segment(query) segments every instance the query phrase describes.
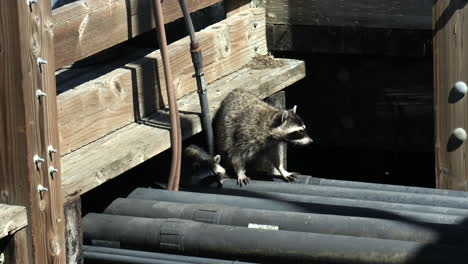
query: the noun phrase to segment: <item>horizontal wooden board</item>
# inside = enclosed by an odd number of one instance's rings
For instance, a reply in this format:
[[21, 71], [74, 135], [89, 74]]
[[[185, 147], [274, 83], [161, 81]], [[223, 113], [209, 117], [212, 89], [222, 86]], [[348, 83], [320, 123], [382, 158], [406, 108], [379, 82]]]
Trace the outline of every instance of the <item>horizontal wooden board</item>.
[[[164, 72], [159, 50], [143, 57], [89, 81], [72, 80], [59, 86], [58, 90], [66, 90], [73, 81], [82, 84], [58, 95], [59, 123], [61, 153], [64, 155], [112, 132], [159, 109], [161, 105], [167, 104], [165, 87]], [[197, 33], [202, 50], [206, 83], [210, 83], [239, 69], [258, 54], [266, 54], [265, 11], [261, 8], [247, 10], [209, 27]], [[197, 89], [196, 81], [193, 77], [194, 72], [189, 49], [190, 41], [187, 37], [169, 45], [169, 54], [175, 92], [178, 98]], [[85, 75], [77, 78], [85, 80], [90, 77]]]
[[[65, 195], [65, 200], [69, 201], [158, 154], [170, 147], [169, 128], [169, 120], [167, 112], [159, 111], [138, 123], [132, 123], [115, 132], [63, 157], [62, 162], [63, 187]], [[275, 67], [266, 66], [255, 60], [243, 68], [209, 85], [208, 90], [210, 109], [212, 115], [219, 107], [221, 101], [230, 90], [241, 87], [249, 90], [263, 98], [277, 92], [301, 79], [305, 76], [305, 64], [301, 61], [285, 59], [280, 59]], [[182, 126], [184, 139], [201, 131], [200, 112], [197, 92], [192, 93], [178, 100]]]
[[26, 208], [22, 206], [15, 206], [3, 204], [0, 203], [0, 239], [13, 234], [27, 225], [27, 215]]
[[328, 26], [348, 26], [378, 28], [417, 29], [432, 29], [432, 6], [433, 0], [402, 0], [398, 1], [376, 0], [371, 1], [365, 0], [355, 0], [351, 1], [335, 0], [319, 1], [321, 0], [299, 0], [295, 1], [283, 0], [267, 0], [267, 24], [305, 25]]
[[[60, 68], [66, 65], [91, 55], [122, 42], [154, 28], [153, 10], [151, 1], [147, 0], [80, 0], [53, 10], [54, 37], [56, 61], [56, 68]], [[177, 0], [165, 0], [162, 4], [165, 22], [168, 23], [182, 17], [182, 14]], [[207, 7], [219, 1], [220, 0], [186, 0], [187, 4], [191, 12]]]
[[364, 54], [375, 55], [403, 56], [412, 57], [428, 57], [432, 52], [432, 30], [426, 30], [393, 29], [379, 28], [350, 27], [328, 26], [294, 25], [267, 24], [267, 37], [268, 49], [272, 51], [290, 51], [310, 53], [320, 53], [353, 54], [360, 55]]

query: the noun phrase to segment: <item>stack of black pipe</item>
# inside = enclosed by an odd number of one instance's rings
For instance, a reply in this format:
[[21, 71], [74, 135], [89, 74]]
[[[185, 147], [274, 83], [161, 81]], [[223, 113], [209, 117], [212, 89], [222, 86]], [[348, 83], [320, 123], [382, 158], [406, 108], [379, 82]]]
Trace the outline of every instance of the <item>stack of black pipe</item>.
[[[121, 248], [159, 252], [182, 258], [177, 263], [230, 263], [237, 260], [260, 263], [468, 263], [468, 192], [331, 180], [300, 176], [297, 183], [255, 181], [241, 188], [237, 186], [235, 180], [226, 180], [222, 188], [193, 186], [179, 192], [141, 188], [134, 190], [127, 198], [117, 199], [101, 214], [89, 214], [83, 218], [84, 234], [87, 241], [118, 241]], [[103, 252], [106, 248], [85, 247], [85, 257], [97, 259], [96, 254], [111, 256], [125, 256], [135, 259], [143, 255]], [[171, 263], [174, 259], [160, 259], [160, 262], [109, 262], [114, 263]], [[202, 257], [201, 262], [193, 262], [196, 257]], [[207, 258], [216, 262], [206, 262]]]

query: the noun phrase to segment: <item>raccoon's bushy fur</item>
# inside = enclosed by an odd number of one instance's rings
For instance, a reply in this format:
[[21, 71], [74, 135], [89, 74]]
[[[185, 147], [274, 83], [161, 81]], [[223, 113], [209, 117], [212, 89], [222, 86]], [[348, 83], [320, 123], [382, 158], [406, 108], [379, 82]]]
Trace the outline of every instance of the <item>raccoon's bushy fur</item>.
[[286, 142], [301, 145], [305, 145], [312, 142], [305, 131], [305, 127], [302, 121], [295, 113], [296, 106], [290, 110], [282, 110], [274, 107], [266, 103], [253, 94], [242, 89], [236, 89], [229, 93], [222, 102], [220, 108], [216, 114], [214, 123], [215, 139], [217, 151], [222, 157], [224, 167], [232, 172], [237, 176], [239, 184], [247, 184], [249, 181], [245, 174], [245, 169], [248, 163], [257, 160], [263, 156], [267, 156], [267, 160], [271, 163], [271, 171], [273, 174], [280, 175], [289, 180], [293, 177], [292, 173], [288, 172], [284, 169], [278, 154], [278, 150], [281, 143]]

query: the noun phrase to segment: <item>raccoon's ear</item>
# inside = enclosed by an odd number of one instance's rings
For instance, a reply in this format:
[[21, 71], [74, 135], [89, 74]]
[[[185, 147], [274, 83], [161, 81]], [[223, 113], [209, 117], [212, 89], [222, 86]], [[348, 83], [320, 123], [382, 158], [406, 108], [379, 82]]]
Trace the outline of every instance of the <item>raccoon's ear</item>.
[[292, 109], [290, 111], [295, 114], [297, 109], [297, 105], [294, 105]]
[[213, 161], [218, 164], [219, 164], [221, 160], [221, 156], [220, 155], [216, 155], [215, 157], [214, 155]]

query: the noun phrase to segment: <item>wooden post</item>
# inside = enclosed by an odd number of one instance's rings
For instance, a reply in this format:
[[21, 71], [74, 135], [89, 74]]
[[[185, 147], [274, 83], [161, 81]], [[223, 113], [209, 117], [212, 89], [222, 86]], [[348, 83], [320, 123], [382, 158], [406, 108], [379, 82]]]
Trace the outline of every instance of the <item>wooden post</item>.
[[60, 154], [53, 149], [58, 148], [58, 136], [55, 82], [55, 64], [50, 1], [9, 0], [0, 2], [0, 165], [0, 202], [25, 206], [28, 214], [28, 223], [27, 232], [20, 232], [8, 244], [6, 252], [22, 252], [20, 259], [17, 254], [7, 254], [4, 262], [25, 264], [30, 262], [39, 264], [56, 263], [65, 263], [63, 199], [60, 170]]
[[468, 51], [465, 46], [468, 41], [468, 7], [465, 1], [455, 0], [437, 0], [433, 6], [433, 47], [434, 79], [435, 127], [435, 144], [436, 178], [437, 188], [468, 190], [468, 161], [466, 157], [468, 142], [464, 142], [462, 130], [457, 135], [452, 132], [457, 128], [468, 129], [468, 113], [467, 96], [457, 90], [466, 89], [461, 85], [456, 90], [455, 85], [458, 81], [468, 82]]
[[67, 236], [66, 245], [66, 254], [67, 264], [82, 264], [84, 260], [82, 253], [82, 244], [83, 238], [81, 220], [81, 198], [78, 198], [65, 204], [64, 208], [66, 223], [66, 238]]
[[[276, 107], [281, 109], [285, 109], [286, 107], [286, 92], [284, 91], [280, 91], [266, 98], [265, 101], [270, 104]], [[284, 169], [287, 169], [287, 149], [285, 145], [286, 144], [281, 144], [279, 149], [278, 150], [278, 154], [280, 157], [279, 159], [282, 161]]]

